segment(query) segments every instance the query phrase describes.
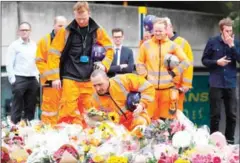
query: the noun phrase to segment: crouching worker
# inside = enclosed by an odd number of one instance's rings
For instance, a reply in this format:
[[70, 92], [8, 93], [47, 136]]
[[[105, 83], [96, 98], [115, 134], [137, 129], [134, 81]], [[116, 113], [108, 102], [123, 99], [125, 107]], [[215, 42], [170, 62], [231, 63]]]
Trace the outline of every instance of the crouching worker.
[[108, 113], [111, 112], [116, 112], [118, 116], [119, 121], [116, 121], [120, 124], [123, 124], [128, 130], [132, 130], [139, 125], [148, 125], [150, 122], [150, 118], [148, 114], [149, 109], [150, 110], [154, 108], [149, 108], [152, 104], [154, 100], [155, 94], [155, 90], [152, 84], [151, 84], [144, 78], [134, 74], [128, 74], [118, 75], [112, 78], [108, 78], [105, 72], [101, 70], [95, 70], [91, 75], [91, 81], [95, 89], [95, 93], [93, 94], [92, 103], [93, 107], [94, 107]]

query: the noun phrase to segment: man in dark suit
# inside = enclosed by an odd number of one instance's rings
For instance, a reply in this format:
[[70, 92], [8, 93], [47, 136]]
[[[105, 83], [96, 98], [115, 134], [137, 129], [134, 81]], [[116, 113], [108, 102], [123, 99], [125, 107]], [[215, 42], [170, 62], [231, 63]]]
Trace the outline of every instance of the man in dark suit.
[[118, 28], [114, 28], [113, 30], [112, 28], [112, 35], [114, 44], [114, 48], [115, 52], [114, 59], [110, 68], [109, 73], [108, 71], [108, 76], [111, 77], [115, 76], [117, 74], [132, 73], [134, 68], [134, 67], [133, 51], [132, 50], [125, 46], [122, 46], [122, 43], [124, 39], [124, 33], [122, 29]]

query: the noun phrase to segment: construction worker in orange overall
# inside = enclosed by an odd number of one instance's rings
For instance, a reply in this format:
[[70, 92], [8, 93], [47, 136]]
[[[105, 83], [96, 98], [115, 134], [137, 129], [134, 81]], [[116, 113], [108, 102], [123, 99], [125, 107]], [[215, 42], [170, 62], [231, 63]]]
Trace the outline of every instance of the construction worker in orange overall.
[[[140, 48], [136, 66], [138, 74], [144, 77], [151, 83], [155, 86], [156, 91], [155, 104], [155, 110], [153, 115], [153, 119], [159, 119], [157, 118], [165, 119], [169, 119], [175, 118], [176, 114], [175, 114], [178, 107], [178, 91], [176, 87], [180, 80], [180, 75], [183, 71], [185, 69], [189, 66], [189, 62], [186, 55], [180, 47], [175, 43], [168, 38], [167, 33], [167, 21], [161, 18], [156, 18], [153, 27], [153, 34], [154, 34], [153, 38], [149, 40], [144, 42]], [[180, 62], [177, 66], [170, 71], [164, 64], [165, 56], [171, 54], [178, 58]]]
[[[66, 28], [62, 28], [57, 34], [54, 39], [49, 52], [49, 57], [48, 61], [51, 62], [49, 69], [51, 70], [49, 72], [53, 87], [60, 89], [62, 88], [62, 95], [61, 102], [59, 110], [58, 119], [58, 123], [64, 122], [67, 123], [73, 123], [82, 125], [83, 118], [82, 114], [84, 110], [90, 107], [90, 99], [92, 95], [93, 91], [93, 87], [90, 81], [90, 75], [94, 69], [101, 69], [105, 71], [108, 71], [113, 59], [113, 54], [114, 54], [112, 42], [104, 29], [97, 24], [90, 16], [90, 11], [89, 7], [88, 2], [82, 1], [76, 3], [73, 8], [75, 18]], [[91, 54], [92, 47], [95, 43], [103, 46], [106, 50], [106, 54], [104, 59], [100, 62], [93, 62]], [[82, 103], [81, 108], [78, 108], [78, 99]]]
[[181, 47], [186, 55], [187, 55], [187, 57], [190, 62], [190, 66], [182, 72], [180, 83], [177, 86], [180, 92], [179, 93], [178, 109], [182, 111], [183, 111], [183, 106], [185, 97], [185, 93], [186, 93], [192, 88], [193, 70], [193, 62], [194, 58], [193, 56], [192, 49], [188, 41], [182, 37], [177, 35], [177, 33], [173, 31], [173, 27], [171, 21], [168, 17], [165, 17], [166, 20], [168, 25], [167, 30], [167, 32], [169, 39], [173, 41]]
[[114, 77], [109, 79], [104, 71], [99, 70], [95, 70], [91, 76], [91, 81], [96, 91], [93, 95], [93, 101], [92, 103], [95, 108], [99, 109], [108, 113], [111, 112], [116, 112], [119, 117], [118, 123], [122, 124], [129, 130], [133, 129], [139, 125], [148, 125], [150, 122], [150, 118], [148, 115], [148, 111], [149, 107], [154, 100], [155, 95], [155, 91], [154, 86], [142, 77], [135, 74], [128, 73], [128, 74], [117, 75]]
[[54, 27], [51, 33], [48, 34], [42, 38], [40, 40], [38, 43], [36, 55], [36, 64], [38, 69], [40, 73], [40, 82], [43, 88], [42, 100], [41, 109], [42, 110], [41, 117], [41, 121], [47, 124], [56, 124], [57, 122], [58, 109], [61, 95], [61, 89], [51, 88], [52, 80], [48, 79], [48, 75], [42, 75], [49, 70], [47, 63], [48, 65], [48, 58], [50, 46], [57, 32], [68, 23], [65, 17], [61, 16], [57, 16], [54, 20]]

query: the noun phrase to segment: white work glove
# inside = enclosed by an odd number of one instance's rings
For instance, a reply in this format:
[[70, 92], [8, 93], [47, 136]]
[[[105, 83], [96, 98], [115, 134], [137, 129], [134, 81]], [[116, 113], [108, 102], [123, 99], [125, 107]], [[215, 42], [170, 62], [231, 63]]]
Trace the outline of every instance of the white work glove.
[[122, 71], [123, 68], [127, 68], [128, 66], [128, 64], [121, 64], [120, 67]]
[[104, 72], [105, 70], [105, 66], [100, 62], [94, 62], [94, 67], [93, 68], [94, 70], [99, 69], [103, 70]]
[[142, 111], [143, 113], [144, 108], [142, 104], [138, 103], [140, 104], [134, 104], [136, 105], [136, 109], [133, 111], [133, 115], [134, 117], [138, 116]]
[[59, 79], [52, 81], [52, 87], [57, 89], [61, 89], [62, 85], [61, 84], [61, 80]]
[[190, 89], [191, 88], [185, 87], [181, 87], [180, 86], [179, 91], [183, 93], [187, 93]]

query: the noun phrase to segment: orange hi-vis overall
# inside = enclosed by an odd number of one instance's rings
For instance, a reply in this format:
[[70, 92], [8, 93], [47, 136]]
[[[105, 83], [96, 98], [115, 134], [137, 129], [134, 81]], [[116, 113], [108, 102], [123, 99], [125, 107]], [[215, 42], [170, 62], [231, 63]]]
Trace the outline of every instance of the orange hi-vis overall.
[[42, 111], [41, 116], [41, 121], [47, 124], [51, 124], [53, 125], [57, 123], [58, 110], [61, 96], [61, 90], [56, 89], [51, 87], [44, 87], [44, 86], [49, 79], [48, 78], [48, 74], [44, 75], [44, 73], [49, 71], [48, 62], [49, 51], [51, 43], [51, 36], [52, 35], [48, 34], [42, 38], [38, 43], [36, 55], [36, 64], [38, 69], [40, 73], [40, 82], [43, 87], [42, 101], [41, 108]]
[[[123, 75], [118, 75], [110, 79], [110, 81], [109, 94], [100, 96], [96, 93], [93, 94], [93, 98], [92, 105], [96, 108], [106, 112], [117, 112], [120, 117], [120, 121], [119, 123], [124, 125], [127, 129], [131, 130], [135, 128], [136, 126], [141, 125], [146, 125], [150, 123], [150, 118], [148, 112], [151, 111], [153, 105], [152, 104], [154, 100], [155, 94], [155, 90], [152, 84], [151, 85], [148, 81], [141, 77], [135, 74], [125, 74]], [[126, 105], [127, 96], [129, 92], [139, 92], [141, 93], [141, 97], [140, 102], [144, 105], [145, 109], [146, 110], [136, 117], [133, 117], [133, 113], [127, 110]]]
[[[156, 90], [155, 105], [155, 111], [152, 119], [163, 118], [174, 118], [178, 104], [179, 93], [177, 89], [175, 89], [176, 85], [180, 83], [180, 76], [183, 71], [189, 66], [189, 62], [186, 55], [181, 48], [175, 43], [167, 38], [167, 37], [163, 40], [157, 40], [154, 35], [153, 38], [144, 42], [140, 48], [140, 49], [137, 61], [137, 70], [138, 74], [146, 78], [149, 82], [153, 84]], [[180, 64], [172, 70], [177, 76], [173, 77], [169, 73], [167, 68], [164, 65], [164, 58], [166, 54], [172, 54], [177, 56], [180, 61]]]
[[[177, 86], [177, 88], [185, 87], [190, 88], [192, 88], [193, 70], [193, 61], [194, 59], [191, 46], [190, 45], [187, 40], [179, 36], [178, 36], [172, 40], [181, 47], [186, 55], [187, 55], [187, 57], [190, 62], [190, 66], [186, 69], [183, 72], [181, 76], [180, 82]], [[179, 92], [179, 96], [178, 109], [182, 111], [183, 111], [183, 107], [185, 96], [185, 94], [181, 92], [180, 94]]]
[[[83, 124], [83, 118], [82, 113], [84, 109], [88, 109], [91, 105], [90, 99], [93, 93], [93, 87], [90, 81], [85, 81], [81, 82], [65, 78], [64, 77], [63, 81], [61, 104], [59, 110], [58, 123], [64, 122], [67, 123]], [[60, 79], [59, 69], [61, 65], [59, 66], [60, 62], [60, 58], [63, 51], [70, 35], [70, 31], [66, 28], [62, 28], [57, 34], [54, 39], [51, 46], [49, 58], [50, 65], [49, 69], [51, 74], [49, 78], [52, 80]], [[101, 62], [105, 67], [108, 72], [111, 65], [113, 58], [114, 53], [112, 43], [106, 32], [103, 28], [99, 27], [96, 31], [96, 41], [98, 44], [103, 46], [106, 50], [105, 58]], [[81, 102], [81, 108], [78, 108], [78, 103], [79, 99]]]

